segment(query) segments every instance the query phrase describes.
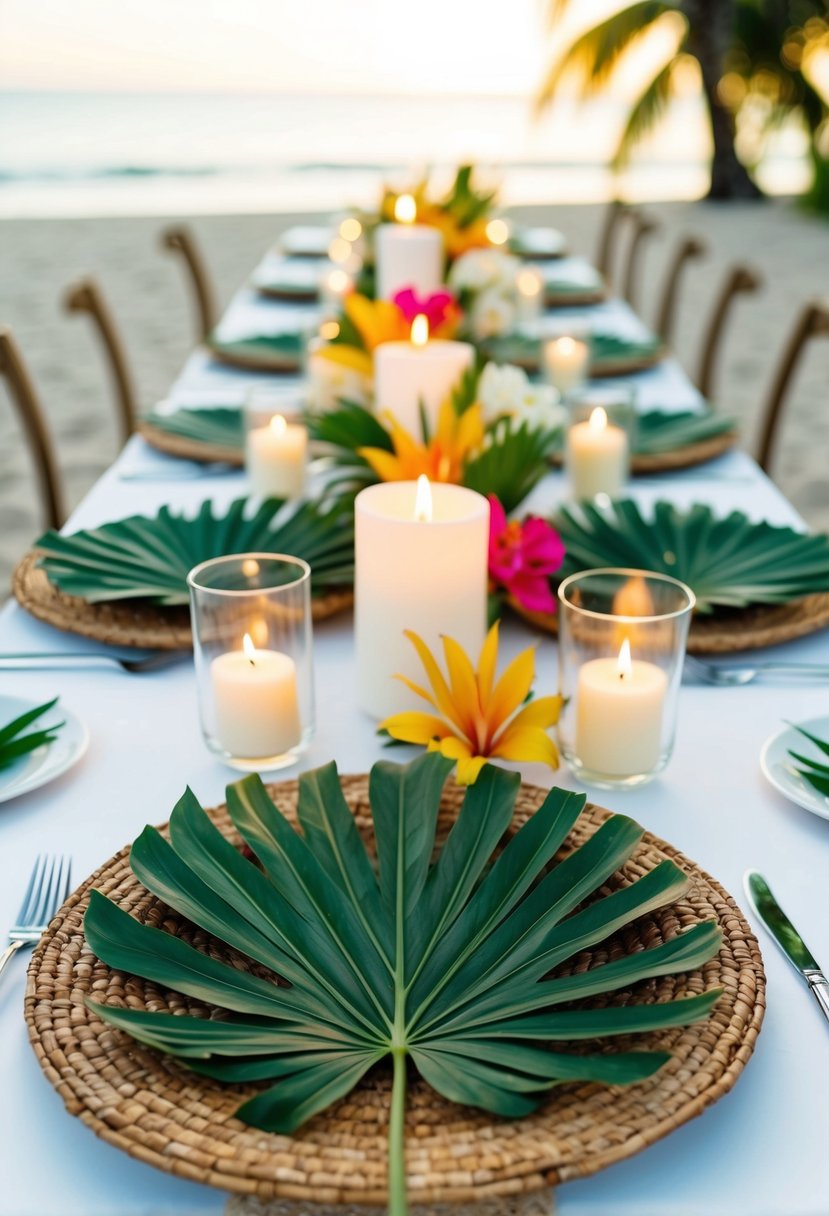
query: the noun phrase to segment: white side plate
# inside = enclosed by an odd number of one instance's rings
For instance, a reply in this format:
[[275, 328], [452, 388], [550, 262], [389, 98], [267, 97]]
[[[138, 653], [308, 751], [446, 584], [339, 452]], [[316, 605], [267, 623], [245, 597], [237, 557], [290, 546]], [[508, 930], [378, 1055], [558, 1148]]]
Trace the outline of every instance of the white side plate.
[[[0, 771], [0, 803], [39, 787], [66, 772], [80, 759], [86, 750], [89, 738], [85, 724], [60, 702], [28, 728], [27, 733], [61, 722], [65, 723], [52, 744], [42, 746], [15, 761], [12, 765]], [[0, 695], [0, 728], [15, 718], [37, 706], [38, 702], [23, 698]]]
[[[803, 779], [796, 770], [796, 764], [788, 754], [790, 749], [829, 764], [829, 758], [821, 754], [815, 746], [789, 725], [767, 740], [761, 752], [760, 761], [762, 772], [771, 785], [791, 801], [825, 819], [829, 819], [829, 798], [821, 794]], [[822, 739], [829, 738], [829, 716], [822, 716], [797, 724]]]

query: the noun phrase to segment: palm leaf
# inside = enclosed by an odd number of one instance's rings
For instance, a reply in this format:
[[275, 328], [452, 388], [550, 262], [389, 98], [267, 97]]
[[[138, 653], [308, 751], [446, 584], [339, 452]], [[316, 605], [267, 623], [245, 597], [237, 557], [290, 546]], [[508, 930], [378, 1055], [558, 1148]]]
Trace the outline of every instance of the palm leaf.
[[717, 436], [733, 432], [737, 426], [735, 420], [709, 409], [697, 411], [669, 411], [653, 410], [637, 415], [632, 451], [637, 455], [654, 455], [676, 450], [703, 442]]
[[142, 924], [94, 891], [85, 918], [86, 940], [105, 963], [227, 1010], [221, 1020], [90, 1005], [99, 1016], [151, 1048], [170, 1053], [199, 1074], [230, 1084], [273, 1081], [238, 1109], [239, 1119], [285, 1136], [352, 1089], [372, 1066], [391, 1057], [394, 1075], [389, 1130], [389, 1210], [405, 1213], [404, 1123], [407, 1059], [443, 1097], [511, 1117], [528, 1113], [546, 1100], [551, 1088], [568, 1080], [623, 1085], [645, 1080], [670, 1057], [658, 1051], [570, 1052], [566, 1042], [681, 1026], [708, 1016], [719, 991], [655, 1004], [627, 999], [623, 1007], [585, 1008], [573, 1002], [660, 975], [697, 969], [720, 948], [716, 924], [701, 923], [663, 942], [588, 968], [553, 970], [652, 910], [681, 897], [688, 881], [673, 860], [608, 893], [606, 883], [635, 850], [643, 830], [624, 816], [611, 816], [588, 841], [555, 860], [584, 806], [585, 796], [556, 788], [492, 860], [512, 817], [520, 778], [488, 765], [470, 788], [448, 836], [435, 857], [438, 810], [451, 761], [430, 752], [404, 767], [379, 762], [368, 783], [378, 862], [372, 864], [332, 765], [299, 777], [298, 830], [276, 808], [258, 777], [250, 776], [228, 788], [229, 817], [257, 860], [248, 860], [218, 831], [189, 790], [173, 811], [168, 841], [148, 827], [132, 848], [131, 867], [151, 892], [180, 914], [289, 982], [278, 983], [221, 962], [170, 933]]
[[272, 552], [301, 557], [312, 566], [312, 594], [322, 594], [331, 589], [353, 583], [353, 516], [343, 505], [332, 507], [313, 502], [287, 503], [279, 499], [268, 499], [250, 511], [248, 499], [240, 498], [231, 503], [224, 514], [215, 514], [213, 502], [205, 501], [194, 518], [186, 518], [164, 506], [155, 517], [135, 516], [69, 535], [48, 531], [36, 544], [43, 553], [40, 562], [50, 581], [66, 594], [78, 596], [92, 603], [133, 598], [147, 598], [167, 607], [188, 602], [187, 574], [195, 566], [212, 557], [249, 552]]
[[[804, 767], [794, 769], [798, 774], [817, 791], [825, 796], [829, 797], [829, 765], [790, 749], [787, 754]], [[817, 748], [822, 755], [829, 756], [829, 741], [822, 739], [802, 727], [792, 724], [793, 729], [803, 736]]]
[[26, 729], [33, 724], [56, 705], [58, 698], [54, 699], [27, 711], [13, 719], [0, 729], [0, 770], [7, 768], [16, 760], [45, 744], [53, 742], [58, 731], [65, 724], [59, 723], [25, 734]]
[[677, 53], [654, 76], [636, 100], [629, 114], [614, 155], [612, 165], [613, 169], [620, 169], [628, 162], [633, 149], [655, 126], [666, 110], [671, 99], [673, 90], [673, 77], [681, 57]]
[[[581, 76], [584, 96], [588, 96], [608, 80], [624, 53], [645, 33], [647, 28], [666, 12], [676, 10], [676, 5], [655, 0], [638, 0], [593, 26], [577, 37], [555, 62], [540, 89], [536, 103], [539, 108], [552, 101], [564, 76], [569, 72], [574, 72]], [[551, 16], [554, 21], [559, 16], [563, 6], [554, 0]]]
[[206, 444], [242, 451], [244, 444], [244, 428], [242, 410], [237, 407], [215, 407], [211, 408], [183, 408], [170, 413], [150, 412], [144, 420], [149, 425], [168, 434]]
[[684, 513], [666, 501], [656, 502], [651, 519], [646, 519], [632, 500], [621, 500], [604, 509], [585, 503], [576, 508], [562, 507], [553, 522], [566, 546], [566, 557], [559, 577], [581, 570], [614, 567], [632, 568], [669, 574], [690, 586], [697, 598], [697, 610], [705, 614], [721, 608], [742, 608], [752, 604], [778, 604], [829, 590], [829, 536], [811, 535], [765, 522], [755, 523], [738, 511], [718, 519], [707, 505], [697, 504]]
[[252, 334], [234, 339], [222, 339], [213, 335], [208, 340], [208, 346], [214, 351], [231, 355], [274, 356], [278, 359], [284, 357], [292, 367], [302, 357], [305, 349], [306, 334], [286, 331], [272, 334]]
[[[601, 374], [604, 364], [616, 364], [620, 361], [636, 361], [654, 359], [661, 351], [661, 342], [657, 337], [649, 335], [634, 339], [603, 331], [596, 331], [590, 335], [590, 365], [592, 374]], [[500, 364], [513, 363], [536, 372], [541, 367], [542, 353], [542, 339], [529, 333], [517, 331], [481, 342], [481, 349], [487, 358]]]

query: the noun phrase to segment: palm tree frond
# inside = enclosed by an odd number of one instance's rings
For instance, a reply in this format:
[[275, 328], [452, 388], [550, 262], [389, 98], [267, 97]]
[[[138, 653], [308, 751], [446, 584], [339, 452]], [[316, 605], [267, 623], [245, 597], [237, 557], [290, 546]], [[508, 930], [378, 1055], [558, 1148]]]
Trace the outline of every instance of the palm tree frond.
[[612, 166], [614, 170], [620, 169], [628, 162], [633, 148], [647, 134], [652, 130], [664, 113], [672, 97], [673, 75], [680, 59], [679, 55], [675, 55], [660, 70], [640, 95], [630, 112], [613, 159]]

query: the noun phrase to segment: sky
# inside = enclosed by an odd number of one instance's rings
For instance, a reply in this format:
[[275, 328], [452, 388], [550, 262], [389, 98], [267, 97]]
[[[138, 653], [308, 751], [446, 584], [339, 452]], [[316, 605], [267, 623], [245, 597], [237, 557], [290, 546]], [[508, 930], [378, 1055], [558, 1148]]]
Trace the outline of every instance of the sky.
[[[550, 53], [550, 38], [545, 26], [545, 0], [312, 0], [0, 0], [0, 88], [43, 90], [175, 90], [386, 93], [397, 92], [533, 94]], [[618, 6], [619, 0], [571, 0], [572, 15], [558, 36]]]

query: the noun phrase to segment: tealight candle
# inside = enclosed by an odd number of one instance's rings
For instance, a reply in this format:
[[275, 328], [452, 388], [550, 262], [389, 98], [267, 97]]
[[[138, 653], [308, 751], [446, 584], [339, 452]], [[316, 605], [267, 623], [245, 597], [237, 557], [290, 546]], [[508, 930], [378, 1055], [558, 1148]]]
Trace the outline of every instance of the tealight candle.
[[417, 438], [421, 436], [420, 411], [422, 405], [431, 433], [436, 428], [440, 408], [467, 369], [473, 364], [475, 356], [474, 347], [468, 343], [429, 338], [428, 318], [421, 313], [413, 320], [410, 341], [385, 342], [376, 348], [374, 354], [375, 408], [377, 412], [391, 412], [402, 426]]
[[613, 777], [625, 777], [653, 771], [659, 763], [662, 734], [662, 720], [668, 685], [666, 673], [653, 663], [632, 659], [629, 640], [622, 643], [618, 658], [598, 658], [583, 664], [579, 671], [576, 698], [575, 750], [582, 768]]
[[287, 655], [270, 649], [259, 650], [254, 647], [250, 635], [245, 633], [242, 649], [221, 654], [211, 661], [210, 670], [215, 709], [215, 731], [218, 742], [231, 755], [244, 758], [277, 757], [286, 754], [300, 742], [301, 730], [295, 662]]
[[520, 269], [516, 275], [517, 311], [517, 320], [522, 323], [531, 323], [537, 320], [543, 310], [543, 301], [544, 279], [540, 272], [532, 266], [525, 266]]
[[396, 200], [395, 211], [396, 223], [379, 225], [375, 234], [376, 297], [390, 299], [400, 290], [410, 287], [420, 294], [432, 294], [441, 287], [444, 277], [444, 251], [442, 234], [437, 228], [416, 224], [416, 202], [412, 195], [402, 195]]
[[246, 465], [253, 494], [265, 497], [271, 496], [289, 499], [300, 498], [304, 490], [308, 440], [307, 430], [304, 426], [287, 422], [283, 416], [277, 414], [272, 417], [266, 425], [249, 427], [246, 437]]
[[572, 336], [565, 335], [547, 341], [544, 345], [544, 359], [550, 381], [563, 397], [571, 393], [585, 381], [588, 370], [590, 352], [588, 343]]
[[486, 498], [467, 488], [449, 484], [431, 484], [422, 476], [419, 482], [390, 482], [367, 487], [355, 499], [355, 633], [357, 660], [357, 695], [360, 706], [378, 719], [415, 705], [416, 699], [394, 676], [399, 673], [419, 682], [421, 674], [414, 648], [404, 635], [404, 630], [414, 630], [431, 649], [438, 645], [442, 634], [454, 638], [468, 653], [477, 655], [485, 637], [487, 608], [487, 556], [490, 506]]
[[620, 427], [609, 423], [606, 411], [601, 407], [595, 407], [586, 421], [575, 423], [568, 428], [566, 442], [566, 464], [574, 498], [578, 500], [592, 499], [599, 494], [605, 494], [612, 498], [619, 496], [627, 479], [629, 456], [629, 447], [626, 432]]

